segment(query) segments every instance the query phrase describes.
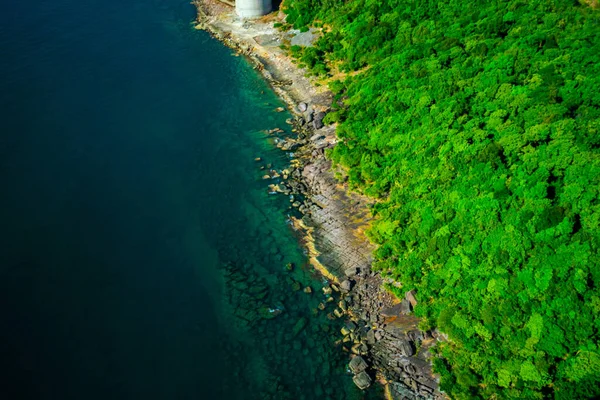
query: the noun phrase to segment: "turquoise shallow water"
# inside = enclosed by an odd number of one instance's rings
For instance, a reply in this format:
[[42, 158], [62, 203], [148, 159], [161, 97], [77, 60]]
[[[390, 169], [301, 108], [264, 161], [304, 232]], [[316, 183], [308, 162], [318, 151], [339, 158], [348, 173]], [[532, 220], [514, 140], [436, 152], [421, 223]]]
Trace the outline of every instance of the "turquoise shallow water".
[[[319, 292], [320, 278], [304, 267], [305, 258], [287, 222], [289, 200], [268, 194], [260, 166], [271, 162], [277, 169], [286, 166], [288, 155], [275, 149], [261, 130], [285, 126], [286, 114], [272, 111], [282, 105], [247, 62], [190, 25], [195, 11], [185, 0], [35, 0], [31, 2], [4, 2], [0, 7], [0, 180], [3, 189], [0, 198], [0, 318], [0, 398], [19, 399], [359, 399], [367, 396], [354, 388], [345, 370], [346, 355], [333, 345], [339, 324], [311, 311], [325, 298]], [[272, 320], [268, 309], [284, 310]], [[296, 289], [312, 285], [313, 295]], [[284, 266], [292, 261], [297, 266], [291, 273]]]

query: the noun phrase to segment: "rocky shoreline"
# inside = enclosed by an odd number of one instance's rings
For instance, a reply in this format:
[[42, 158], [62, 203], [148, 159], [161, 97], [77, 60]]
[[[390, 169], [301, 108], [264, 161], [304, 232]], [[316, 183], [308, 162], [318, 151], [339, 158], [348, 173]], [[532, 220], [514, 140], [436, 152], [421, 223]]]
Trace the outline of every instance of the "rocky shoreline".
[[327, 299], [320, 308], [332, 318], [343, 318], [347, 321], [340, 333], [339, 346], [353, 356], [348, 366], [354, 375], [354, 383], [361, 388], [369, 387], [373, 378], [385, 385], [387, 397], [393, 399], [444, 399], [444, 395], [438, 391], [438, 379], [432, 374], [429, 350], [441, 336], [435, 332], [423, 332], [418, 329], [418, 319], [410, 314], [416, 302], [414, 293], [409, 292], [401, 302], [383, 288], [383, 278], [370, 270], [373, 247], [364, 234], [370, 223], [369, 200], [350, 191], [336, 180], [324, 152], [336, 143], [335, 126], [324, 126], [323, 120], [332, 101], [331, 93], [323, 86], [317, 87], [305, 75], [306, 71], [298, 68], [279, 46], [293, 37], [294, 33], [281, 33], [272, 24], [283, 17], [274, 14], [258, 20], [242, 21], [235, 16], [233, 8], [214, 0], [194, 0], [198, 13], [197, 28], [206, 30], [217, 39], [249, 59], [288, 106], [294, 117], [290, 122], [296, 138], [279, 140], [276, 145], [285, 151], [293, 151], [294, 157], [289, 168], [282, 171], [270, 171], [264, 179], [281, 178], [281, 183], [269, 185], [269, 190], [291, 196], [292, 207], [297, 209], [302, 218], [291, 218], [295, 228], [302, 235], [312, 265], [332, 282], [324, 291]]

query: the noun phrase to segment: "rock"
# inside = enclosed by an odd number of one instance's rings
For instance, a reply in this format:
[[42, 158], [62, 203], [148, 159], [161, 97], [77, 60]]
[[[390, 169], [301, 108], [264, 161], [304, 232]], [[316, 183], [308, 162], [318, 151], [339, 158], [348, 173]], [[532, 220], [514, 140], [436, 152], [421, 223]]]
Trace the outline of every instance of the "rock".
[[314, 119], [313, 112], [307, 110], [304, 115], [304, 120], [305, 118], [306, 123], [310, 123], [313, 122]]
[[410, 302], [410, 303], [413, 308], [417, 305], [417, 301], [415, 295], [416, 295], [416, 291], [414, 289], [406, 293], [405, 298], [406, 300]]
[[306, 327], [307, 323], [307, 319], [304, 317], [303, 317], [297, 321], [293, 328], [293, 334], [294, 338], [296, 336]]
[[287, 263], [286, 266], [286, 270], [291, 271], [295, 270], [294, 269], [294, 264], [292, 263]]
[[411, 303], [407, 300], [405, 299], [401, 301], [400, 306], [400, 313], [404, 315], [407, 315], [411, 313], [412, 309]]
[[353, 381], [359, 389], [363, 390], [367, 388], [371, 385], [371, 379], [366, 372], [365, 373], [364, 371], [359, 374], [353, 377]]
[[[358, 343], [354, 342], [356, 343], [352, 346], [350, 351], [354, 354], [358, 355], [362, 355], [363, 354], [361, 350], [361, 345], [362, 345], [359, 341]], [[351, 338], [352, 340], [352, 335]]]
[[339, 318], [340, 318], [344, 315], [343, 314], [342, 310], [341, 310], [337, 308], [334, 311], [334, 315]]
[[379, 330], [375, 332], [375, 339], [376, 341], [380, 341], [384, 336], [384, 332], [386, 331]]
[[271, 176], [269, 175], [264, 175], [263, 174], [262, 179], [266, 180], [267, 179], [271, 179]]
[[331, 295], [332, 291], [331, 287], [325, 286], [327, 287], [323, 287], [323, 289], [322, 289], [324, 294], [327, 295]]
[[375, 344], [375, 333], [373, 330], [369, 330], [367, 333], [366, 337], [367, 343], [371, 345]]
[[396, 317], [400, 315], [401, 307], [401, 302], [390, 307], [381, 310], [380, 314], [385, 317]]
[[303, 102], [302, 102], [298, 104], [298, 110], [301, 112], [305, 112], [308, 108], [308, 107], [307, 103]]
[[346, 304], [345, 300], [340, 300], [338, 304], [338, 306], [342, 311], [346, 312], [347, 310], [347, 302]]
[[313, 127], [316, 129], [320, 129], [324, 127], [323, 120], [325, 118], [326, 114], [325, 112], [319, 112], [314, 115]]
[[275, 110], [275, 112], [283, 112], [285, 109], [282, 107], [277, 107]]
[[346, 280], [341, 283], [340, 288], [342, 291], [347, 293], [348, 292], [352, 289], [352, 283], [350, 280]]
[[361, 357], [359, 356], [355, 356], [357, 357], [352, 358], [349, 364], [349, 367], [353, 374], [358, 374], [366, 370], [368, 366], [368, 365], [365, 360]]
[[409, 357], [413, 355], [414, 355], [415, 351], [414, 346], [413, 348], [412, 342], [403, 340], [400, 340], [397, 342], [397, 346], [400, 352], [403, 356]]
[[303, 291], [303, 292], [308, 294], [312, 293], [312, 288], [309, 286], [308, 286], [304, 288]]
[[354, 267], [350, 267], [352, 268], [348, 268], [344, 271], [346, 276], [351, 277], [353, 277], [358, 274], [358, 268]]
[[257, 162], [263, 161], [262, 160], [262, 158], [261, 157], [257, 157], [253, 160]]
[[354, 322], [350, 321], [348, 321], [345, 326], [349, 331], [354, 332], [357, 328], [356, 324]]
[[378, 313], [374, 312], [372, 312], [371, 314], [370, 312], [369, 321], [372, 323], [377, 323], [380, 317]]
[[325, 305], [322, 301], [321, 303], [319, 303], [318, 308], [319, 310], [323, 310], [325, 309]]
[[405, 365], [404, 368], [407, 374], [412, 375], [416, 373], [417, 371], [416, 367], [413, 365], [409, 363], [410, 364]]
[[340, 330], [340, 331], [343, 336], [347, 336], [351, 333], [350, 332], [346, 327], [342, 327]]
[[320, 133], [315, 133], [309, 140], [312, 142], [317, 142], [321, 140], [325, 139], [325, 137], [324, 135]]
[[427, 386], [423, 385], [419, 385], [419, 393], [424, 396], [430, 396], [432, 393], [433, 395], [433, 389]]

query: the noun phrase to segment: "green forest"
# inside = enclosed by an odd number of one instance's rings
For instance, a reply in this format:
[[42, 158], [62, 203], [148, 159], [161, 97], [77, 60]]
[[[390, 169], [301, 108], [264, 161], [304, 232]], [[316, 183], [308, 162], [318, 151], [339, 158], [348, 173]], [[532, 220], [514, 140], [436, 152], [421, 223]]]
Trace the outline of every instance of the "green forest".
[[374, 198], [375, 221], [369, 234], [377, 246], [374, 268], [404, 285], [402, 291], [416, 289], [419, 303], [415, 310], [425, 330], [436, 328], [450, 336], [436, 347], [435, 369], [441, 376], [441, 389], [454, 399], [586, 399], [600, 396], [600, 12], [595, 1], [557, 0], [460, 1], [452, 0], [285, 0], [286, 28], [306, 29], [310, 26], [323, 33], [312, 48], [291, 48], [300, 63], [327, 80], [336, 96], [327, 120], [338, 123], [339, 144], [328, 154], [335, 164], [346, 168], [349, 186]]

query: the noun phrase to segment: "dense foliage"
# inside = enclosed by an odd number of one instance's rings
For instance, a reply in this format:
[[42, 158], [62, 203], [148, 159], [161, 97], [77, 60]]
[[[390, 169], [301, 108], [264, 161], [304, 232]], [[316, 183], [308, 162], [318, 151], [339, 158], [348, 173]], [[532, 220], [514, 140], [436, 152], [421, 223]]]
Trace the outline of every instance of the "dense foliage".
[[583, 2], [560, 0], [495, 1], [325, 0], [286, 0], [287, 22], [299, 29], [309, 24], [323, 27], [323, 35], [311, 52], [309, 65], [326, 64], [339, 71], [352, 72], [344, 82], [336, 82], [337, 108], [330, 118], [338, 121], [339, 143], [330, 156], [348, 169], [350, 184], [379, 199], [373, 210], [378, 217], [370, 235], [378, 244], [376, 269], [402, 283], [405, 290], [417, 288], [419, 304], [416, 310], [426, 328], [436, 327], [449, 335], [449, 342], [439, 345], [435, 367], [442, 377], [442, 388], [453, 398], [571, 399], [600, 397], [600, 130], [600, 12]]

